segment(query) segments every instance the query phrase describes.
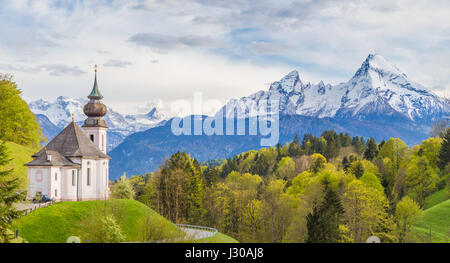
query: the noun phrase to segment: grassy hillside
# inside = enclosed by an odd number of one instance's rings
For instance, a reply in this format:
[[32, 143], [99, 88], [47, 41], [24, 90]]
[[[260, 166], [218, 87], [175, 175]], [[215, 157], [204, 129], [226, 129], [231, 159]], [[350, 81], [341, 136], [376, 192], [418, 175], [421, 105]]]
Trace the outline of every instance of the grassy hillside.
[[447, 200], [436, 205], [424, 211], [421, 220], [416, 224], [415, 229], [417, 235], [420, 241], [425, 242], [430, 242], [430, 226], [431, 228], [431, 242], [450, 242], [450, 200]]
[[6, 167], [7, 170], [13, 168], [15, 172], [20, 178], [20, 190], [26, 190], [27, 186], [27, 169], [24, 164], [32, 160], [32, 155], [37, 151], [30, 148], [25, 147], [11, 142], [6, 142], [6, 146], [7, 146], [10, 157], [12, 160]]
[[450, 190], [449, 188], [445, 188], [432, 194], [425, 199], [424, 208], [425, 209], [431, 208], [432, 207], [440, 203], [449, 199], [450, 199]]
[[19, 235], [29, 242], [38, 243], [55, 243], [65, 242], [69, 236], [79, 236], [84, 243], [89, 237], [89, 230], [88, 223], [96, 219], [104, 213], [113, 213], [126, 237], [126, 241], [142, 241], [142, 225], [150, 221], [152, 226], [157, 226], [157, 230], [159, 234], [167, 238], [183, 235], [182, 231], [166, 219], [140, 202], [133, 200], [126, 200], [122, 199], [118, 200], [101, 201], [67, 202], [57, 203], [48, 207], [38, 209], [16, 221], [15, 226], [19, 231]]

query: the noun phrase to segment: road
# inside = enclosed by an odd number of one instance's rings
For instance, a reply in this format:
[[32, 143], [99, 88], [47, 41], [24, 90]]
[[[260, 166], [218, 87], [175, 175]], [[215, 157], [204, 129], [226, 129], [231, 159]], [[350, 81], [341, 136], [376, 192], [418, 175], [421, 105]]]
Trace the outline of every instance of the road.
[[214, 235], [214, 233], [209, 231], [196, 229], [188, 228], [184, 227], [180, 227], [180, 229], [186, 233], [185, 240], [200, 239], [212, 236]]

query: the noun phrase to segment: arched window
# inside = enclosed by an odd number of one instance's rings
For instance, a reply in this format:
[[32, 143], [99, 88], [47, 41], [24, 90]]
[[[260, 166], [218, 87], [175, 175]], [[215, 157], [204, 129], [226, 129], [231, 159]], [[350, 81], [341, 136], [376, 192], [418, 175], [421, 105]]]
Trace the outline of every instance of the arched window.
[[90, 172], [90, 168], [87, 168], [87, 186], [90, 186], [90, 182], [91, 184], [90, 179], [91, 179], [90, 176], [91, 178]]
[[75, 186], [76, 184], [76, 170], [72, 170], [72, 186]]

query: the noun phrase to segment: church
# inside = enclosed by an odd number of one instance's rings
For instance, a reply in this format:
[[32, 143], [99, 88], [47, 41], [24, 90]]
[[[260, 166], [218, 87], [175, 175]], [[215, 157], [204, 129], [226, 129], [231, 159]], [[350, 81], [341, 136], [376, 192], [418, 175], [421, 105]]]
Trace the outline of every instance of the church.
[[27, 198], [32, 199], [38, 194], [44, 195], [57, 201], [79, 201], [107, 199], [109, 194], [109, 169], [108, 171], [110, 157], [106, 154], [107, 130], [108, 128], [105, 121], [102, 117], [107, 113], [107, 108], [101, 101], [103, 97], [100, 92], [97, 83], [97, 66], [95, 66], [95, 76], [93, 88], [88, 97], [90, 101], [84, 106], [83, 111], [87, 117], [81, 128], [75, 122], [72, 115], [72, 121], [52, 140], [40, 151], [32, 156], [33, 160], [27, 164], [28, 188]]

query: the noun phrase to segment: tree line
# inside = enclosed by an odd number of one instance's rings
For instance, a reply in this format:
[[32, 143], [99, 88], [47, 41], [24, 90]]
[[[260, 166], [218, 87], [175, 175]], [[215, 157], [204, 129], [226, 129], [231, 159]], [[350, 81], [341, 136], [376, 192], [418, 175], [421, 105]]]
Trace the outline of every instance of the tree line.
[[369, 236], [376, 235], [384, 242], [410, 242], [417, 241], [412, 228], [421, 215], [425, 199], [434, 192], [443, 189], [449, 189], [450, 171], [450, 128], [439, 137], [430, 137], [418, 145], [410, 148], [400, 139], [394, 138], [378, 143], [372, 138], [352, 137], [345, 134], [337, 134], [333, 131], [326, 131], [319, 137], [306, 134], [301, 143], [297, 135], [292, 142], [283, 145], [246, 152], [225, 160], [200, 163], [185, 152], [176, 152], [155, 172], [125, 180], [122, 184], [129, 184], [136, 199], [146, 204], [173, 222], [212, 226], [242, 242], [364, 242]]

